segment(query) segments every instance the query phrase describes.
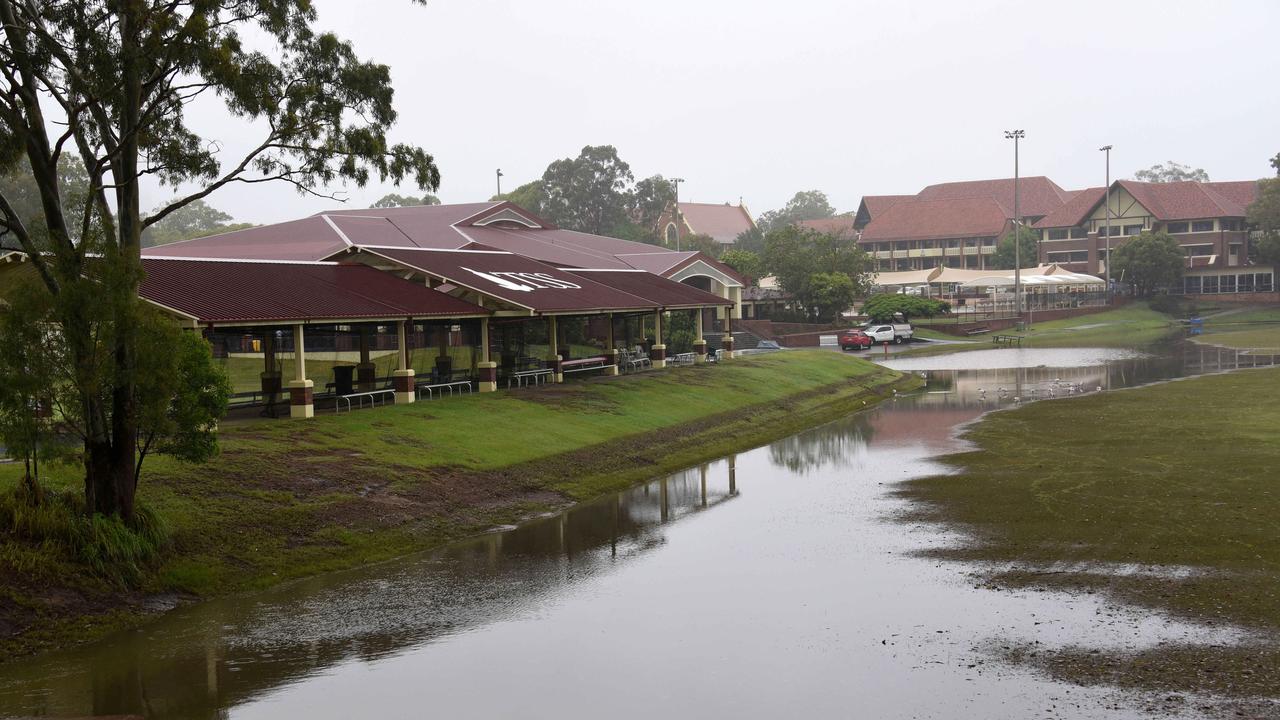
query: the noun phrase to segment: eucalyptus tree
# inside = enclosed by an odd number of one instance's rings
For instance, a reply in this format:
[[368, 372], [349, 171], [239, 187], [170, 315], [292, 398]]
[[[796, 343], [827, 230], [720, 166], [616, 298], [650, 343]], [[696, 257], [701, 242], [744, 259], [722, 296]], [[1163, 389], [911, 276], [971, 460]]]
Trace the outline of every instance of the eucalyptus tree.
[[[139, 449], [139, 357], [137, 291], [141, 276], [140, 245], [143, 230], [227, 185], [283, 182], [306, 194], [335, 198], [331, 185], [346, 182], [361, 186], [373, 177], [398, 183], [408, 178], [421, 190], [437, 190], [440, 174], [432, 157], [420, 147], [389, 143], [387, 135], [396, 118], [389, 67], [359, 58], [351, 45], [333, 34], [315, 30], [316, 12], [309, 0], [0, 0], [0, 173], [26, 161], [39, 192], [43, 229], [29, 227], [8, 196], [0, 193], [0, 243], [26, 251], [39, 278], [55, 299], [55, 316], [68, 345], [87, 430], [83, 446], [86, 504], [91, 511], [132, 517]], [[259, 134], [244, 152], [225, 158], [217, 139], [204, 137], [189, 121], [196, 102], [200, 113], [222, 112]], [[88, 176], [87, 199], [78, 210], [61, 194], [59, 160], [70, 155]], [[140, 209], [140, 181], [148, 176], [184, 192], [146, 216]]]

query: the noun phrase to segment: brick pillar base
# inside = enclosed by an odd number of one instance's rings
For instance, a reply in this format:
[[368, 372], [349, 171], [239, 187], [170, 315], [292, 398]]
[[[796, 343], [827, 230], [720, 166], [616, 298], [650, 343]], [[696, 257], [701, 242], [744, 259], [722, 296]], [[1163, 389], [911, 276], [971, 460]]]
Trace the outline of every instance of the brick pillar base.
[[359, 363], [356, 368], [357, 384], [360, 392], [368, 392], [375, 389], [376, 377], [376, 366], [372, 363]]
[[397, 404], [411, 403], [416, 400], [415, 383], [415, 371], [411, 369], [393, 371], [392, 377], [395, 402]]
[[695, 340], [693, 344], [693, 348], [695, 356], [695, 364], [704, 364], [707, 359], [707, 343], [705, 339]]
[[650, 356], [652, 367], [657, 368], [666, 368], [666, 346], [663, 344], [656, 344], [651, 347]]
[[732, 335], [725, 335], [722, 340], [722, 347], [723, 351], [722, 356], [723, 359], [732, 359], [734, 356], [734, 340]]
[[289, 383], [290, 399], [290, 417], [295, 418], [314, 418], [314, 382], [308, 379], [299, 381], [295, 380]]
[[497, 390], [497, 362], [479, 362], [477, 365], [478, 387], [478, 392], [492, 392]]
[[606, 350], [604, 354], [605, 358], [606, 367], [604, 371], [605, 375], [610, 376], [615, 376], [619, 374], [618, 359], [618, 352], [615, 348], [610, 350]]

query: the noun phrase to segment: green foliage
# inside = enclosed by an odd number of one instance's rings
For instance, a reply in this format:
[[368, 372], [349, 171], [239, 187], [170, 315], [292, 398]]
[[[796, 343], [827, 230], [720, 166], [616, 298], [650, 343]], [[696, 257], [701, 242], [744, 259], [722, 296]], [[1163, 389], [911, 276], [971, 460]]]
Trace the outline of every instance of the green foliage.
[[837, 292], [832, 280], [821, 276], [832, 273], [842, 274], [848, 277], [852, 286], [852, 298], [864, 294], [869, 289], [873, 274], [873, 262], [856, 244], [856, 240], [850, 236], [826, 234], [792, 225], [784, 225], [766, 234], [765, 270], [776, 276], [782, 288], [793, 295], [806, 312], [816, 318], [832, 318], [848, 308], [848, 304], [838, 307], [832, 303], [842, 302], [843, 291]]
[[1134, 176], [1136, 180], [1154, 183], [1162, 183], [1182, 181], [1210, 182], [1210, 177], [1204, 169], [1194, 168], [1172, 161], [1166, 163], [1157, 163], [1147, 169], [1137, 171]]
[[869, 298], [862, 307], [862, 312], [876, 322], [891, 322], [896, 313], [901, 313], [906, 319], [925, 317], [931, 317], [949, 312], [950, 307], [948, 303], [934, 299], [896, 293], [880, 293]]
[[[24, 161], [44, 202], [38, 231], [10, 200], [11, 191], [0, 187], [0, 231], [25, 251], [48, 292], [55, 296], [52, 322], [59, 326], [82, 405], [73, 411], [84, 432], [86, 499], [93, 510], [130, 515], [134, 504], [131, 486], [139, 428], [132, 397], [138, 384], [136, 308], [142, 232], [229, 183], [283, 181], [305, 193], [330, 197], [323, 188], [349, 183], [362, 187], [372, 178], [397, 183], [410, 179], [419, 189], [436, 190], [441, 178], [433, 158], [420, 147], [389, 142], [387, 134], [396, 120], [389, 67], [358, 58], [352, 46], [331, 33], [318, 31], [314, 4], [287, 0], [222, 3], [5, 0], [0, 6], [6, 31], [0, 38], [0, 118], [0, 172], [11, 173]], [[220, 144], [204, 139], [188, 122], [189, 105], [221, 101], [223, 111], [259, 132], [247, 152], [224, 165]], [[143, 218], [139, 203], [142, 177], [191, 191]], [[62, 158], [72, 158], [88, 177], [85, 202], [60, 196]]]
[[633, 178], [629, 165], [619, 158], [614, 146], [585, 146], [577, 158], [560, 159], [549, 165], [542, 178], [544, 197], [543, 209], [548, 219], [562, 227], [587, 233], [600, 234], [621, 224], [628, 219], [629, 191]]
[[811, 274], [808, 282], [811, 304], [816, 310], [817, 320], [831, 322], [839, 319], [841, 312], [851, 307], [858, 291], [849, 275], [838, 272], [827, 272]]
[[[1016, 249], [1020, 261], [1023, 268], [1035, 266], [1038, 264], [1038, 255], [1039, 233], [1030, 227], [1021, 226], [1017, 233], [1019, 244]], [[1015, 256], [1014, 233], [1009, 231], [1000, 240], [990, 262], [990, 266], [994, 269], [1014, 269], [1016, 265]]]
[[[1257, 261], [1263, 264], [1280, 265], [1280, 177], [1260, 181], [1256, 200], [1248, 207], [1248, 223], [1257, 228], [1261, 235], [1253, 247]], [[1280, 162], [1280, 155], [1277, 156], [1275, 162]], [[1277, 173], [1280, 175], [1280, 166]]]
[[534, 180], [520, 186], [508, 193], [493, 196], [490, 200], [499, 201], [508, 201], [536, 215], [543, 217], [547, 215], [544, 208], [545, 202], [545, 192], [542, 180]]
[[[6, 539], [37, 547], [40, 554], [81, 564], [98, 577], [126, 586], [136, 586], [160, 556], [166, 544], [167, 530], [161, 518], [144, 505], [140, 505], [131, 521], [85, 512], [82, 498], [70, 493], [49, 493], [37, 500], [20, 489], [0, 492], [0, 535]], [[35, 568], [13, 568], [20, 572], [31, 572]]]
[[738, 249], [754, 253], [761, 256], [765, 250], [765, 236], [763, 231], [758, 226], [742, 232], [736, 237], [734, 247]]
[[393, 193], [385, 195], [373, 204], [373, 208], [388, 208], [418, 206], [429, 206], [440, 205], [441, 201], [436, 195], [429, 193], [425, 193], [420, 197], [409, 195], [404, 195]]
[[693, 313], [685, 311], [674, 311], [669, 313], [664, 325], [664, 341], [667, 346], [668, 356], [678, 353], [692, 352], [693, 348], [693, 343], [696, 339], [696, 323]]
[[142, 236], [143, 247], [163, 245], [174, 242], [254, 227], [253, 223], [235, 223], [232, 216], [213, 207], [203, 200], [196, 200], [169, 214], [162, 220], [144, 230]]
[[225, 415], [231, 390], [230, 380], [220, 366], [215, 363], [208, 342], [194, 332], [181, 330], [157, 312], [144, 308], [139, 335], [138, 372], [144, 380], [137, 385], [137, 401], [141, 442], [136, 472], [140, 474], [143, 460], [150, 453], [167, 455], [189, 462], [205, 462], [217, 453], [217, 422]]
[[[34, 245], [42, 249], [49, 249], [48, 232], [40, 196], [40, 190], [31, 170], [29, 162], [23, 158], [9, 167], [7, 171], [0, 175], [0, 196], [11, 204], [13, 214], [25, 225]], [[88, 174], [79, 159], [65, 154], [58, 162], [58, 178], [59, 196], [64, 204], [75, 215], [80, 214], [88, 198], [89, 188]], [[21, 249], [18, 241], [7, 233], [4, 224], [0, 222], [0, 248]], [[79, 228], [70, 228], [74, 239], [79, 240]]]
[[1150, 297], [1157, 289], [1175, 286], [1181, 282], [1186, 262], [1182, 249], [1176, 240], [1161, 230], [1155, 233], [1145, 232], [1112, 250], [1114, 261], [1111, 277], [1132, 283], [1139, 297]]
[[1169, 315], [1179, 317], [1183, 316], [1185, 304], [1183, 298], [1175, 295], [1159, 294], [1151, 298], [1148, 304], [1152, 310]]
[[34, 278], [24, 277], [17, 280], [0, 295], [0, 372], [0, 443], [11, 457], [24, 462], [24, 484], [35, 497], [40, 495], [40, 463], [62, 458], [65, 448], [56, 436], [56, 397], [50, 390], [65, 382], [54, 353], [48, 351], [49, 332], [45, 323], [51, 312], [50, 297]]
[[[714, 240], [711, 236], [704, 234], [683, 234], [682, 232], [679, 243], [679, 249], [683, 251], [697, 251], [702, 252], [712, 257], [718, 257], [723, 249], [722, 245]], [[675, 246], [668, 244], [674, 249]]]
[[660, 175], [655, 175], [637, 182], [630, 194], [630, 213], [635, 224], [646, 230], [651, 238], [642, 241], [652, 244], [660, 244], [663, 236], [662, 229], [658, 226], [662, 215], [673, 206], [675, 199], [674, 183]]
[[765, 275], [764, 263], [761, 257], [755, 252], [734, 247], [726, 250], [720, 255], [719, 260], [750, 279], [753, 284]]
[[816, 190], [798, 192], [789, 200], [783, 208], [763, 213], [757, 221], [758, 226], [765, 234], [800, 221], [827, 218], [835, 216], [835, 209], [831, 206], [825, 193]]

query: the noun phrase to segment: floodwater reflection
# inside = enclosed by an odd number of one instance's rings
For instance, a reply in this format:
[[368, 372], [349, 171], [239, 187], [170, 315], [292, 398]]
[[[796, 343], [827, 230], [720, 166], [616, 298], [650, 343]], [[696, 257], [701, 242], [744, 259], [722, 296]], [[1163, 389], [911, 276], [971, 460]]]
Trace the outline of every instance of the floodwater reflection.
[[1059, 685], [1015, 669], [995, 669], [977, 648], [994, 637], [1105, 645], [1192, 638], [1202, 630], [1136, 611], [1112, 627], [1096, 623], [1101, 600], [1042, 594], [1004, 594], [971, 587], [960, 569], [919, 559], [913, 551], [952, 540], [935, 531], [885, 521], [903, 508], [885, 489], [894, 481], [941, 471], [929, 458], [956, 449], [955, 430], [993, 408], [1055, 393], [1098, 392], [1182, 375], [1275, 363], [1270, 359], [1177, 344], [1148, 355], [1125, 354], [1054, 368], [1030, 350], [987, 367], [945, 368], [952, 361], [973, 364], [972, 354], [926, 358], [927, 388], [753, 451], [692, 468], [559, 513], [416, 556], [175, 611], [146, 626], [79, 649], [0, 666], [0, 714], [71, 716], [134, 713], [156, 718], [353, 717], [588, 717], [850, 715], [887, 717], [950, 716], [1027, 717], [1055, 704], [1058, 717], [1092, 717], [1115, 704], [1109, 716], [1143, 716], [1140, 707], [1096, 690]]

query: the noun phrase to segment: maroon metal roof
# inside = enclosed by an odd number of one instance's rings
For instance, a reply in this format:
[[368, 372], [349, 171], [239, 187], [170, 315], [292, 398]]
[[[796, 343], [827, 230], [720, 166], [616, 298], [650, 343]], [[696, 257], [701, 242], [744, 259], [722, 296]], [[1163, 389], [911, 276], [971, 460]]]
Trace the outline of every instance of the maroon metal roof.
[[518, 254], [472, 245], [465, 249], [449, 250], [394, 248], [359, 248], [360, 252], [387, 259], [407, 268], [414, 269], [458, 287], [465, 288], [538, 313], [583, 313], [658, 309], [659, 304]]
[[732, 301], [683, 283], [678, 282], [641, 270], [569, 270], [573, 274], [648, 300], [668, 309], [725, 306], [733, 305]]
[[148, 257], [142, 259], [145, 276], [138, 291], [142, 298], [195, 319], [200, 324], [245, 324], [294, 321], [301, 322], [440, 317], [476, 317], [490, 314], [487, 309], [361, 264], [260, 262], [178, 259]]

